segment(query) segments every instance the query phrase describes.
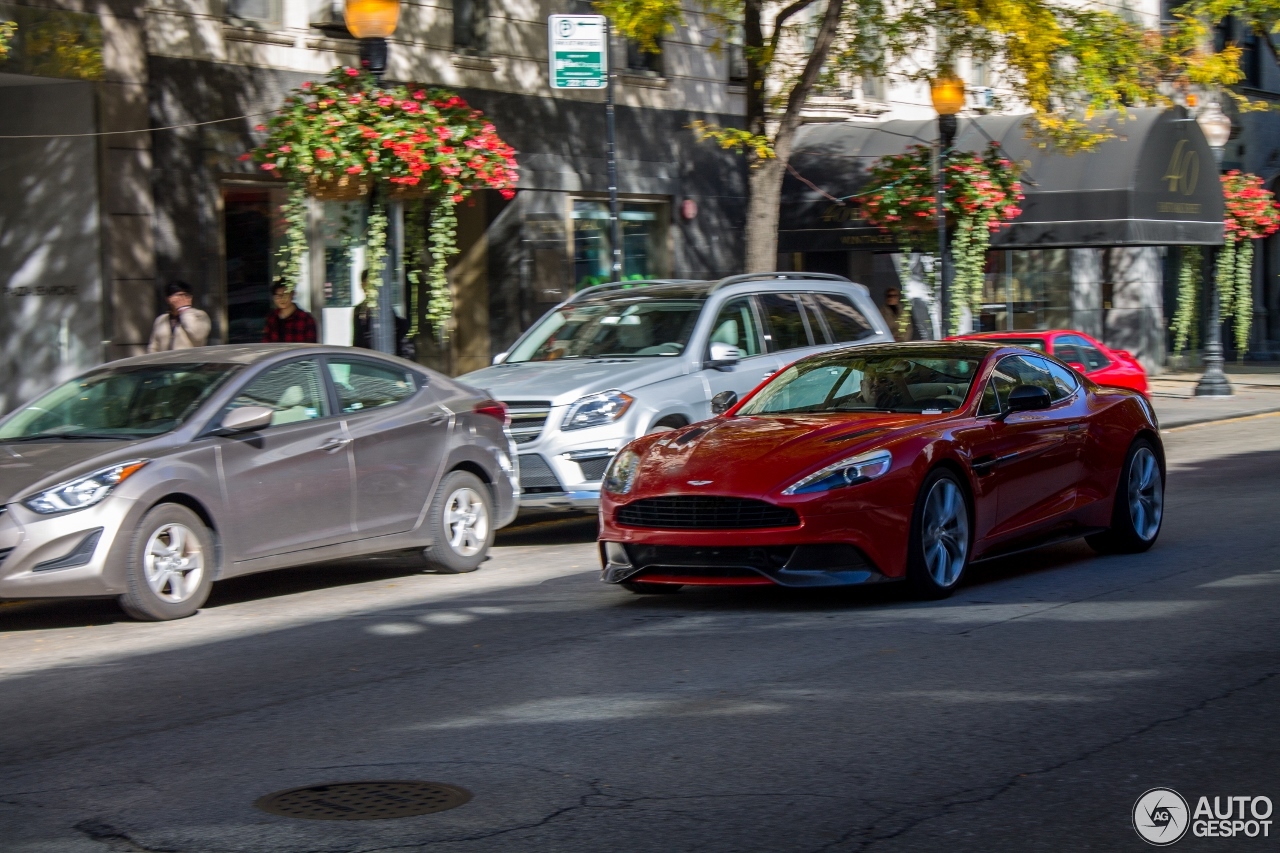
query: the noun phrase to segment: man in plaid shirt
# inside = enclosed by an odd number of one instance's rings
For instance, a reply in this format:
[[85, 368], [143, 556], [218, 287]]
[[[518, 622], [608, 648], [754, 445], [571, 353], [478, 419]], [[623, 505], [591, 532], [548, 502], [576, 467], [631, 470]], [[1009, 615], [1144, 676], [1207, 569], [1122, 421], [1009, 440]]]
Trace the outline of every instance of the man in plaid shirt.
[[271, 290], [276, 308], [266, 317], [262, 341], [266, 343], [296, 342], [301, 343], [317, 343], [317, 329], [313, 316], [296, 305], [293, 300], [292, 289], [281, 283], [276, 283]]

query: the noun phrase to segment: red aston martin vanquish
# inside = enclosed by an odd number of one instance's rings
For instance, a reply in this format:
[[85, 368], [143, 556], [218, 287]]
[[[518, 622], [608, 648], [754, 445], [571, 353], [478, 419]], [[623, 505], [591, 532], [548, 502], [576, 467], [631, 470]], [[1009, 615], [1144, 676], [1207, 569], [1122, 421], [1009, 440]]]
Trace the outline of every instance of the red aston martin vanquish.
[[1164, 456], [1155, 415], [1145, 397], [1129, 390], [1099, 387], [1051, 357], [1022, 348], [958, 341], [864, 346], [816, 355], [791, 364], [718, 418], [636, 440], [616, 455], [603, 480], [599, 545], [605, 580], [639, 592], [669, 592], [686, 585], [838, 586], [907, 579], [921, 596], [944, 597], [957, 586], [970, 562], [1056, 540], [1082, 536], [1099, 551], [1141, 552], [1155, 543], [1162, 521]]

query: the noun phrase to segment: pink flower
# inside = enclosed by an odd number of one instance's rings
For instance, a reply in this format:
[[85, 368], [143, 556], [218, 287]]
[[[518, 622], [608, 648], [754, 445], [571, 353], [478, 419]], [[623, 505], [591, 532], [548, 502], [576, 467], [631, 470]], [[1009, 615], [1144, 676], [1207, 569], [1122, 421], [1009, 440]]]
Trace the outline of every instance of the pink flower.
[[292, 150], [291, 146], [286, 144], [279, 147], [278, 150], [281, 153], [290, 153]]
[[270, 171], [277, 169], [277, 164], [273, 163], [264, 163], [261, 167], [263, 170]]
[[383, 96], [378, 99], [377, 102], [380, 107], [388, 107], [394, 104], [394, 99], [387, 96]]
[[344, 69], [344, 71], [348, 77], [355, 77], [359, 76], [359, 70], [355, 68], [348, 67]]
[[308, 90], [312, 88], [312, 81], [304, 81], [301, 85], [302, 90]]
[[418, 90], [414, 92], [412, 97], [416, 100], [421, 101], [425, 99], [427, 94], [422, 90]]
[[358, 174], [364, 171], [364, 167], [358, 164], [349, 167], [345, 170], [349, 174]]
[[255, 126], [255, 131], [260, 132], [264, 132], [266, 129], [266, 125], [260, 124]]
[[500, 193], [504, 199], [509, 200], [513, 198], [516, 193], [514, 189], [506, 188], [500, 189]]
[[245, 152], [238, 157], [238, 160], [242, 162], [248, 160], [252, 158], [252, 154], [249, 152]]

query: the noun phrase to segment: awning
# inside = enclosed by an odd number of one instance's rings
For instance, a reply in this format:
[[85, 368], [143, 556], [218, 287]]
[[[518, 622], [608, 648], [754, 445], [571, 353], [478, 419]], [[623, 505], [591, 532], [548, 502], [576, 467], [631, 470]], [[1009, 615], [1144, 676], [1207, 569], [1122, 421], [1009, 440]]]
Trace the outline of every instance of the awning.
[[[1026, 116], [986, 116], [960, 119], [955, 147], [979, 153], [993, 140], [1001, 144], [1009, 158], [1023, 166], [1024, 213], [993, 237], [992, 248], [1014, 248], [1223, 244], [1223, 203], [1212, 151], [1195, 121], [1181, 107], [1133, 109], [1126, 118], [1110, 112], [1094, 120], [1111, 128], [1115, 136], [1088, 151], [1070, 155], [1041, 147], [1026, 135]], [[937, 121], [932, 120], [873, 123], [842, 122], [807, 125], [800, 130], [790, 162], [794, 172], [838, 200], [863, 190], [875, 160], [922, 142], [931, 144], [937, 139]], [[856, 204], [834, 202], [789, 172], [781, 195], [779, 252], [874, 250], [894, 251], [896, 243], [888, 233], [863, 221]]]

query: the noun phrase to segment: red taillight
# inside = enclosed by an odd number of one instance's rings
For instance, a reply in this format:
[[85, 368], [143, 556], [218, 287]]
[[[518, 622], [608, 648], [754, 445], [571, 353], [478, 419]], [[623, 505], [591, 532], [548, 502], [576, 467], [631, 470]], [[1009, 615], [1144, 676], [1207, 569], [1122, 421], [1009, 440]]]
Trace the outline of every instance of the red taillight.
[[510, 426], [510, 418], [508, 414], [507, 406], [503, 402], [495, 400], [487, 400], [477, 404], [473, 408], [473, 412], [477, 414], [487, 415], [503, 422], [504, 426]]

